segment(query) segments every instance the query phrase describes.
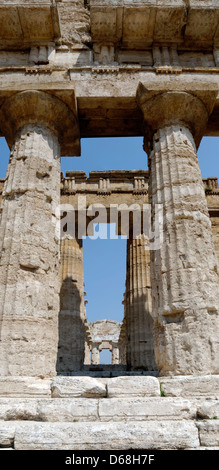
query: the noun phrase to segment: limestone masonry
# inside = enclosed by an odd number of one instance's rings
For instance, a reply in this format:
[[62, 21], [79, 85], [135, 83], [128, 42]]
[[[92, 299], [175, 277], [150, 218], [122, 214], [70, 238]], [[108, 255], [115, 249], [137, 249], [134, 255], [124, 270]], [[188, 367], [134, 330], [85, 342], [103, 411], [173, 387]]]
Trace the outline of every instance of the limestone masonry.
[[[6, 178], [0, 180], [0, 449], [120, 449], [219, 449], [219, 190], [217, 174], [203, 180], [196, 154], [203, 136], [219, 136], [219, 0], [29, 0], [0, 0], [0, 135], [6, 138], [11, 153]], [[117, 235], [127, 235], [126, 284], [122, 306], [124, 317], [122, 323], [107, 319], [91, 322], [86, 317], [86, 297], [83, 269], [83, 236], [93, 235], [93, 225], [96, 221], [101, 222], [115, 222]], [[133, 156], [133, 171], [93, 171], [88, 175], [81, 171], [60, 172], [60, 157], [81, 157], [80, 138], [107, 137], [143, 136], [149, 170], [136, 170]], [[100, 351], [108, 348], [112, 353], [112, 364], [100, 364]]]

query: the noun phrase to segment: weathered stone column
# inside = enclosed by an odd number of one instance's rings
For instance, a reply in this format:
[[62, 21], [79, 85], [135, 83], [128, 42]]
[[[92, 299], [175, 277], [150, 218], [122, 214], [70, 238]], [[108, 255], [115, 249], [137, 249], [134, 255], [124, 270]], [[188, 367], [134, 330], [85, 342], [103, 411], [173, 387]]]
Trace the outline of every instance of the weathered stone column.
[[55, 374], [58, 339], [59, 282], [58, 258], [59, 254], [59, 241], [56, 235], [57, 221], [55, 213], [60, 200], [60, 148], [59, 137], [65, 137], [65, 126], [72, 125], [68, 109], [64, 103], [51, 95], [39, 92], [22, 92], [14, 95], [4, 103], [0, 111], [1, 126], [12, 149], [2, 198], [2, 216], [0, 230], [0, 343], [0, 375], [29, 376], [51, 376]]
[[126, 310], [125, 312], [126, 307], [125, 298], [123, 302], [122, 302], [124, 305], [124, 318], [121, 327], [118, 345], [119, 349], [119, 362], [120, 364], [124, 364], [124, 366], [126, 366], [127, 358], [126, 350], [127, 346], [127, 341], [126, 322]]
[[196, 151], [204, 131], [212, 101], [216, 97], [214, 92], [202, 94], [201, 99], [189, 93], [164, 93], [149, 99], [145, 88], [140, 84], [138, 92], [138, 99], [144, 115], [147, 140], [152, 140], [148, 145], [150, 168], [150, 199], [153, 217], [156, 210], [156, 204], [163, 204], [163, 242], [158, 250], [151, 251], [151, 275], [153, 310], [155, 329], [155, 359], [161, 375], [215, 374], [219, 372], [219, 354], [218, 346], [219, 326], [218, 269], [212, 237], [211, 225]]
[[127, 337], [127, 366], [131, 369], [155, 370], [153, 343], [153, 320], [151, 316], [151, 293], [149, 259], [149, 253], [145, 246], [145, 239], [143, 234], [134, 239], [130, 236], [127, 240], [127, 266], [126, 289], [125, 302]]
[[112, 364], [115, 365], [120, 363], [120, 357], [119, 348], [117, 344], [112, 344]]
[[84, 362], [85, 365], [90, 365], [91, 363], [91, 354], [89, 344], [87, 340], [85, 340], [85, 347]]
[[92, 343], [91, 358], [91, 364], [94, 365], [99, 365], [100, 363], [100, 357], [99, 344], [95, 343], [93, 345]]
[[60, 295], [59, 333], [59, 340], [57, 364], [57, 372], [69, 374], [74, 371], [81, 370], [83, 366], [84, 362], [85, 336], [85, 327], [84, 323], [85, 319], [84, 290], [83, 259], [83, 255], [82, 240], [74, 238], [63, 238], [60, 243], [60, 252], [61, 256], [60, 271], [60, 280], [61, 284]]

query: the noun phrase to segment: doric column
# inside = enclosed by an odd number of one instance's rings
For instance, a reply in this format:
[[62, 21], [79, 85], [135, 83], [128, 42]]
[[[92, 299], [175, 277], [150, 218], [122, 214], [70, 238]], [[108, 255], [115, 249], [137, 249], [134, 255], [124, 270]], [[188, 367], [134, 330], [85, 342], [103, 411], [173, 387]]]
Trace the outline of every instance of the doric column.
[[60, 280], [61, 284], [60, 293], [59, 335], [59, 340], [57, 364], [57, 373], [69, 373], [82, 369], [84, 362], [85, 334], [85, 324], [84, 286], [83, 263], [83, 255], [82, 240], [71, 238], [63, 238], [60, 243]]
[[127, 366], [131, 369], [155, 370], [153, 346], [153, 321], [151, 315], [151, 290], [149, 264], [149, 253], [145, 246], [146, 242], [144, 236], [140, 235], [139, 237], [134, 239], [130, 236], [127, 240], [127, 268], [126, 287], [125, 302], [127, 337]]
[[156, 204], [163, 204], [163, 240], [159, 249], [151, 251], [151, 275], [153, 310], [155, 329], [154, 343], [155, 347], [155, 359], [161, 375], [173, 375], [204, 374], [219, 373], [218, 341], [219, 327], [218, 270], [212, 237], [211, 225], [196, 151], [202, 136], [210, 110], [211, 103], [215, 96], [215, 92], [203, 94], [201, 99], [189, 93], [171, 92], [163, 93], [151, 98], [141, 84], [138, 90], [138, 99], [145, 118], [145, 126], [150, 168], [150, 198], [153, 218], [156, 210]]
[[87, 340], [85, 340], [85, 347], [84, 360], [84, 364], [86, 365], [90, 365], [91, 363], [91, 355], [90, 348], [89, 344]]
[[65, 139], [66, 127], [76, 120], [64, 103], [51, 95], [36, 91], [18, 93], [7, 99], [0, 110], [1, 127], [11, 148], [11, 154], [3, 192], [0, 236], [0, 375], [51, 376], [55, 374], [58, 340], [59, 284], [59, 241], [56, 235], [57, 224], [56, 211], [60, 201], [60, 136]]
[[126, 322], [126, 311], [125, 294], [124, 296], [124, 301], [122, 302], [124, 306], [124, 318], [122, 322], [121, 327], [119, 339], [118, 343], [119, 351], [119, 363], [124, 365], [126, 368], [127, 358], [126, 350], [127, 346], [127, 341]]
[[118, 344], [116, 344], [112, 343], [112, 364], [115, 365], [120, 363], [120, 354]]
[[99, 344], [95, 343], [92, 344], [91, 357], [91, 364], [94, 365], [99, 365], [100, 363], [100, 357]]

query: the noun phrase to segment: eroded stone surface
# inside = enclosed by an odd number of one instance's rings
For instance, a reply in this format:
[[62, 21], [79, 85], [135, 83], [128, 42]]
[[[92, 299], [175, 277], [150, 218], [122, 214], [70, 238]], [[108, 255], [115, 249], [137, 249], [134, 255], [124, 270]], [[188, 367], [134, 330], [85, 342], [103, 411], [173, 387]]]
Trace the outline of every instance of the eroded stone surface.
[[206, 400], [197, 401], [197, 416], [202, 419], [219, 419], [219, 400], [208, 399]]
[[166, 396], [191, 397], [205, 396], [214, 398], [218, 398], [219, 394], [219, 375], [209, 375], [207, 376], [185, 376], [168, 378], [164, 377], [160, 377], [159, 381], [161, 385], [161, 388], [164, 392]]
[[198, 430], [193, 422], [184, 420], [178, 421], [171, 421], [159, 422], [153, 421], [141, 423], [132, 422], [126, 423], [48, 423], [22, 423], [16, 424], [15, 441], [15, 449], [19, 450], [38, 449], [47, 450], [54, 449], [61, 450], [72, 449], [76, 450], [91, 449], [101, 450], [108, 449], [157, 449], [161, 448], [166, 449], [172, 449], [176, 448], [183, 449], [189, 447], [196, 447], [199, 445], [198, 434]]
[[60, 397], [58, 398], [67, 397], [102, 397], [106, 396], [106, 386], [102, 382], [97, 379], [89, 377], [57, 377], [52, 380], [51, 389], [52, 397]]
[[1, 360], [0, 375], [41, 375], [47, 376], [54, 375], [55, 369], [54, 357], [57, 346], [57, 319], [59, 304], [59, 288], [57, 272], [58, 264], [58, 245], [55, 235], [55, 221], [52, 217], [52, 213], [59, 202], [60, 197], [56, 190], [59, 179], [59, 146], [57, 137], [44, 126], [35, 126], [31, 124], [23, 127], [21, 132], [17, 135], [11, 155], [3, 194], [1, 228], [1, 242], [0, 281], [1, 285], [0, 294], [0, 315], [2, 319], [1, 330]]
[[14, 423], [0, 421], [0, 448], [3, 447], [9, 448], [13, 446], [14, 440], [15, 430], [16, 428], [16, 424]]
[[51, 385], [51, 379], [44, 379], [33, 377], [24, 377], [20, 376], [14, 377], [7, 376], [5, 377], [0, 377], [0, 397], [15, 397], [19, 398], [30, 397], [51, 397], [50, 383]]
[[[160, 375], [186, 375], [189, 367], [190, 374], [214, 374], [219, 372], [218, 351], [219, 312], [218, 307], [219, 303], [218, 290], [219, 273], [205, 196], [196, 151], [205, 128], [208, 117], [210, 102], [215, 99], [215, 94], [212, 90], [211, 99], [204, 96], [202, 101], [190, 93], [156, 93], [152, 99], [144, 85], [139, 85], [137, 97], [145, 118], [145, 129], [150, 146], [151, 138], [153, 142], [148, 150], [151, 170], [149, 196], [152, 206], [153, 220], [161, 203], [163, 213], [162, 226], [159, 231], [160, 249], [151, 252], [152, 315], [154, 319], [154, 343], [155, 359]], [[201, 117], [196, 120], [196, 112]]]
[[199, 432], [201, 446], [218, 446], [219, 444], [219, 420], [215, 419], [211, 419], [213, 420], [204, 420], [197, 423], [197, 425]]
[[82, 398], [73, 399], [68, 398], [28, 399], [14, 399], [10, 398], [4, 399], [0, 398], [0, 420], [9, 421], [44, 421], [55, 422], [60, 421], [64, 422], [89, 421], [95, 421], [98, 417], [98, 400]]
[[100, 400], [99, 405], [99, 416], [101, 421], [120, 421], [122, 420], [127, 421], [151, 420], [190, 419], [194, 419], [196, 416], [196, 406], [188, 400], [177, 398], [146, 398], [137, 397], [133, 398], [128, 397], [124, 398], [118, 397], [120, 398], [112, 398], [105, 400]]
[[107, 395], [111, 398], [116, 397], [141, 396], [160, 396], [160, 388], [158, 379], [154, 377], [141, 376], [129, 377], [117, 377], [109, 379], [107, 383]]

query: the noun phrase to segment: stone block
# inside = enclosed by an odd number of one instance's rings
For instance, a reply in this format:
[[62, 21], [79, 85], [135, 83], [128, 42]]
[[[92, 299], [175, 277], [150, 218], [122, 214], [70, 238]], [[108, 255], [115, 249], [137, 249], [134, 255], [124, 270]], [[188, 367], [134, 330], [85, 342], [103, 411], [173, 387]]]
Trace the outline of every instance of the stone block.
[[213, 420], [204, 420], [196, 423], [199, 431], [199, 435], [201, 447], [202, 446], [210, 447], [215, 446], [219, 446], [219, 419], [217, 420], [211, 419]]
[[208, 399], [206, 400], [197, 400], [197, 417], [203, 419], [219, 419], [219, 400]]
[[20, 398], [10, 398], [0, 398], [0, 420], [8, 421], [25, 420], [37, 420], [38, 418], [37, 408], [38, 402], [36, 398], [27, 399], [29, 398], [22, 399]]
[[2, 376], [0, 379], [0, 397], [15, 397], [19, 398], [19, 397], [23, 398], [28, 397], [50, 397], [51, 395], [50, 387], [51, 379], [44, 379], [33, 377], [21, 377]]
[[16, 427], [14, 423], [6, 422], [0, 422], [0, 448], [9, 448], [13, 446], [15, 431], [15, 427]]
[[57, 398], [53, 399], [49, 398], [41, 399], [24, 399], [2, 398], [0, 401], [0, 420], [9, 421], [13, 420], [18, 421], [18, 420], [33, 421], [45, 421], [56, 422], [61, 419], [62, 422], [85, 421], [95, 421], [98, 417], [98, 400], [93, 399], [79, 398], [75, 399], [63, 398]]
[[196, 397], [200, 396], [207, 397], [218, 398], [219, 394], [219, 375], [209, 375], [205, 376], [178, 376], [170, 378], [164, 377], [160, 377], [159, 380], [161, 387], [166, 396], [178, 397], [176, 396], [185, 397]]
[[90, 421], [94, 421], [98, 419], [98, 400], [91, 398], [79, 398], [75, 399], [69, 398], [56, 399], [46, 399], [38, 401], [38, 414], [39, 418], [43, 421], [56, 422], [61, 419], [63, 423], [64, 422]]
[[156, 377], [142, 376], [125, 376], [121, 377], [117, 377], [109, 379], [107, 385], [108, 397], [112, 398], [113, 397], [117, 397], [138, 396], [142, 397], [147, 396], [160, 396], [160, 388], [158, 379]]
[[105, 400], [99, 400], [99, 416], [101, 421], [122, 421], [159, 420], [194, 419], [196, 416], [196, 406], [188, 400], [179, 398], [169, 398], [157, 397], [153, 398], [151, 397], [139, 398], [135, 397], [131, 398], [112, 398]]
[[97, 379], [90, 377], [77, 377], [79, 376], [66, 377], [55, 377], [52, 381], [51, 387], [52, 397], [57, 397], [61, 398], [68, 397], [84, 397], [89, 398], [98, 397], [102, 397], [106, 396], [106, 386], [102, 382]]
[[18, 0], [16, 2], [0, 0], [1, 18], [0, 24], [1, 26], [1, 30], [0, 37], [6, 41], [11, 41], [9, 42], [17, 46], [25, 40], [53, 40], [57, 35], [60, 36], [60, 26], [58, 13], [55, 5], [51, 5], [51, 2], [42, 0], [38, 1], [25, 2]]
[[91, 450], [146, 449], [178, 449], [195, 448], [199, 446], [198, 432], [197, 428], [193, 422], [189, 420], [162, 421], [161, 422], [155, 421], [126, 423], [122, 422], [117, 423], [113, 422], [107, 423], [35, 423], [17, 423], [15, 435], [15, 449], [18, 450], [78, 450]]

